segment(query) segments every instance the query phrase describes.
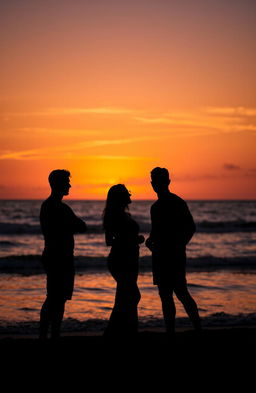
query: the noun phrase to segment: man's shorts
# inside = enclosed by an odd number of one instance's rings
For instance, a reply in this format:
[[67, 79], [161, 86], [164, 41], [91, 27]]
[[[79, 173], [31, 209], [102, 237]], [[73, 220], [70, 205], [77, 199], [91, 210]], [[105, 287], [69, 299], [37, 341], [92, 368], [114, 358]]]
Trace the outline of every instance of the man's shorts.
[[173, 288], [178, 286], [178, 287], [186, 285], [186, 252], [182, 250], [170, 252], [170, 251], [161, 250], [157, 252], [155, 250], [152, 254], [152, 262], [153, 284], [156, 285], [160, 285], [169, 286]]

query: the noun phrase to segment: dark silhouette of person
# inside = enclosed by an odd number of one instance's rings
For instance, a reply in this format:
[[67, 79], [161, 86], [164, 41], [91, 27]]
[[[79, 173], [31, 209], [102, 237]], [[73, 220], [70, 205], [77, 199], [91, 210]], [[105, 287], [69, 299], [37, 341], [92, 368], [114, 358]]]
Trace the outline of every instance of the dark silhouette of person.
[[42, 256], [42, 261], [46, 274], [46, 282], [47, 294], [40, 313], [40, 339], [47, 339], [49, 329], [51, 326], [51, 338], [55, 339], [60, 337], [60, 333], [61, 323], [63, 318], [66, 301], [72, 298], [75, 274], [73, 253], [74, 249], [74, 233], [84, 233], [87, 229], [86, 223], [75, 215], [71, 208], [66, 204], [62, 202], [63, 196], [68, 195], [70, 187], [70, 171], [62, 170], [57, 169], [51, 172], [48, 179], [51, 187], [51, 195], [42, 203], [40, 213], [40, 222], [45, 244]]
[[186, 277], [186, 246], [189, 242], [196, 231], [196, 227], [193, 218], [185, 201], [180, 197], [169, 191], [170, 179], [168, 169], [157, 167], [151, 171], [151, 183], [154, 191], [157, 193], [158, 199], [151, 207], [151, 232], [145, 243], [148, 248], [152, 251], [152, 261], [153, 283], [158, 286], [159, 295], [161, 300], [164, 319], [167, 333], [172, 336], [175, 332], [175, 320], [176, 310], [173, 296], [173, 292], [183, 305], [194, 327], [197, 331], [201, 330], [201, 322], [196, 303], [188, 291]]
[[139, 234], [139, 225], [132, 217], [128, 210], [128, 206], [131, 202], [130, 193], [123, 184], [118, 184], [111, 187], [108, 192], [105, 208], [103, 214], [103, 223], [106, 245], [111, 247], [108, 259], [108, 268], [116, 283], [115, 303], [103, 336], [112, 337], [134, 337], [138, 331], [138, 314], [137, 307], [141, 297], [137, 282], [139, 266], [139, 244], [144, 242], [144, 237]]

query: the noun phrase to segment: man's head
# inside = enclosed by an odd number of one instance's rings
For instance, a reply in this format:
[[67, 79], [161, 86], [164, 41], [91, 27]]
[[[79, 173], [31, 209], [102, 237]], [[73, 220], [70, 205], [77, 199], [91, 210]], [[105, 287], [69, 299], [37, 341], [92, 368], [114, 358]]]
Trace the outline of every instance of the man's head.
[[48, 178], [52, 191], [63, 195], [67, 195], [69, 194], [69, 190], [71, 186], [70, 183], [70, 172], [66, 170], [62, 169], [56, 169], [58, 170], [53, 170], [50, 174]]
[[169, 185], [171, 181], [170, 178], [168, 170], [165, 168], [155, 167], [151, 172], [151, 183], [153, 188], [156, 193], [160, 193], [165, 191], [168, 190]]

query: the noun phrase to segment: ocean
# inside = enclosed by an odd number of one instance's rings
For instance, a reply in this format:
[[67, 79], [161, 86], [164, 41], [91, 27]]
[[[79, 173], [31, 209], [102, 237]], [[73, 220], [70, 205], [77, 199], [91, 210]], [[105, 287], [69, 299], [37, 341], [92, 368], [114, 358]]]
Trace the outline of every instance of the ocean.
[[[198, 304], [200, 314], [205, 326], [243, 324], [248, 325], [256, 323], [256, 201], [187, 201], [198, 230], [187, 247], [187, 279], [190, 292]], [[43, 240], [39, 223], [39, 213], [42, 200], [0, 200], [0, 332], [20, 331], [29, 333], [37, 329], [40, 309], [45, 296], [45, 276], [39, 260], [43, 249]], [[71, 301], [67, 302], [63, 328], [67, 330], [100, 331], [104, 328], [111, 312], [115, 294], [115, 283], [106, 268], [106, 260], [109, 250], [105, 245], [102, 227], [102, 212], [104, 208], [104, 201], [75, 201], [67, 198], [65, 202], [71, 207], [78, 216], [85, 220], [88, 226], [88, 233], [75, 235], [75, 254], [76, 276], [74, 295]], [[152, 283], [150, 251], [142, 244], [140, 250], [140, 273], [138, 283], [142, 297], [139, 306], [139, 318], [141, 326], [163, 326], [161, 306], [156, 287]], [[150, 207], [153, 201], [134, 201], [130, 206], [130, 213], [139, 224], [142, 233], [146, 238], [150, 230]], [[179, 302], [175, 300], [177, 308], [177, 326], [190, 326], [187, 316]]]

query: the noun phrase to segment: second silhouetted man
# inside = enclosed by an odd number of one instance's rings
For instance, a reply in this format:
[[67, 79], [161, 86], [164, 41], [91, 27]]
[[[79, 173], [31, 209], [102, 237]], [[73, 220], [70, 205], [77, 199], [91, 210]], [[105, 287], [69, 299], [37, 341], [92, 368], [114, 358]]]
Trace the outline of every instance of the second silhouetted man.
[[157, 167], [151, 171], [151, 183], [154, 190], [157, 193], [158, 199], [151, 207], [151, 221], [152, 225], [150, 235], [146, 242], [147, 247], [152, 251], [152, 259], [153, 283], [158, 286], [159, 294], [162, 304], [162, 309], [167, 332], [172, 335], [175, 330], [175, 320], [176, 310], [173, 295], [174, 292], [183, 305], [195, 329], [200, 330], [201, 324], [197, 306], [190, 294], [187, 287], [186, 276], [186, 246], [191, 239], [196, 229], [193, 218], [185, 201], [169, 191], [170, 179], [168, 169]]

